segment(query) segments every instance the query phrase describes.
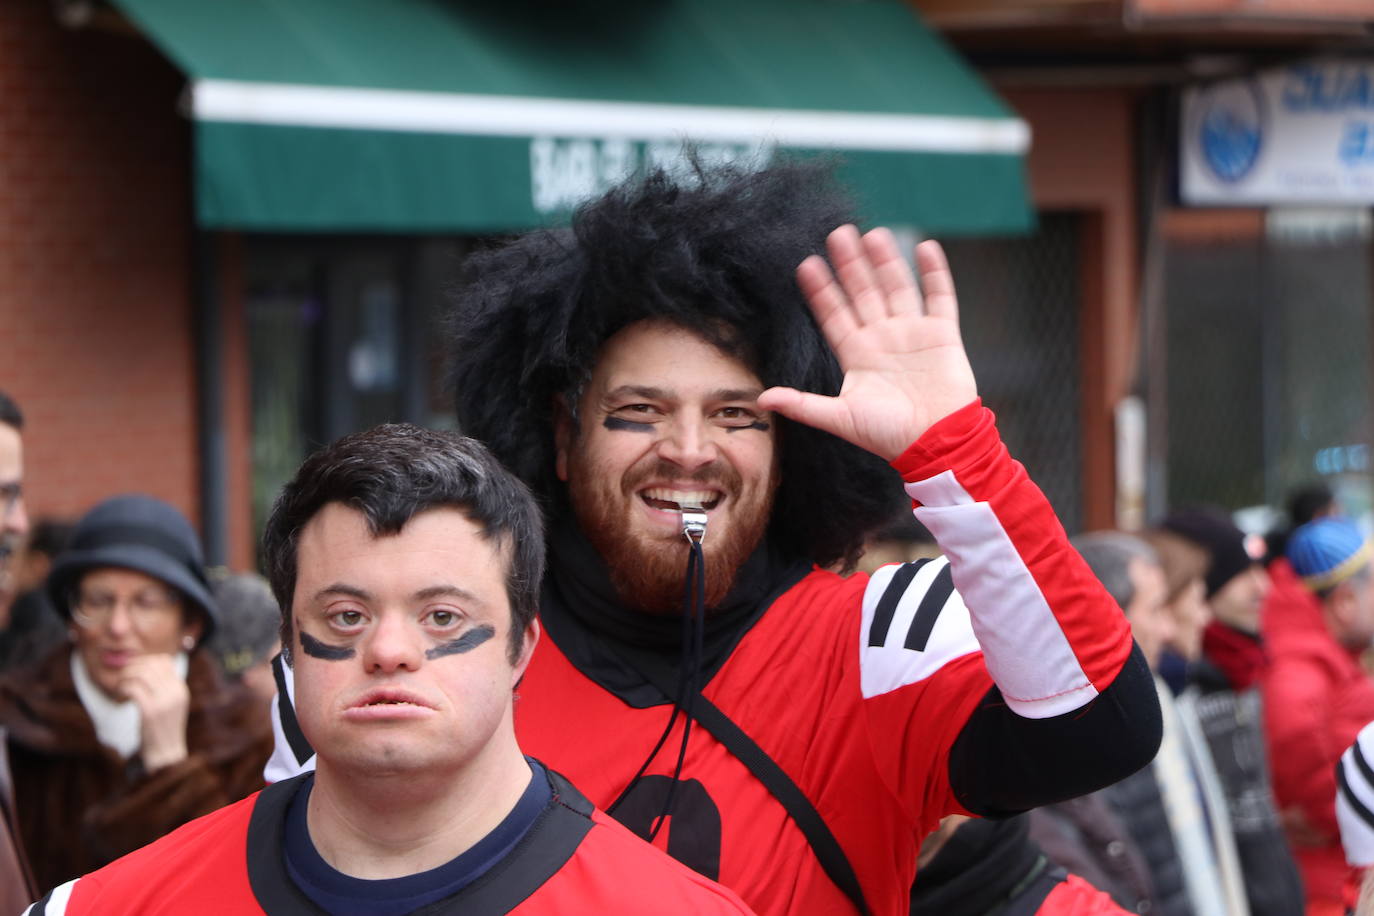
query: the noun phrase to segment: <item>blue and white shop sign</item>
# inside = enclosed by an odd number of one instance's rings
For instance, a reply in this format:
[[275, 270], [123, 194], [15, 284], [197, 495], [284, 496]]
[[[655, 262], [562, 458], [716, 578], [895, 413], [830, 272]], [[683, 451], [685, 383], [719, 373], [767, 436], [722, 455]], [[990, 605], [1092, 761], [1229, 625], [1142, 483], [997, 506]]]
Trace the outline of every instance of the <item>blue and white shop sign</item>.
[[1180, 190], [1183, 203], [1198, 205], [1374, 204], [1374, 60], [1312, 60], [1246, 77], [1186, 89], [1182, 100]]

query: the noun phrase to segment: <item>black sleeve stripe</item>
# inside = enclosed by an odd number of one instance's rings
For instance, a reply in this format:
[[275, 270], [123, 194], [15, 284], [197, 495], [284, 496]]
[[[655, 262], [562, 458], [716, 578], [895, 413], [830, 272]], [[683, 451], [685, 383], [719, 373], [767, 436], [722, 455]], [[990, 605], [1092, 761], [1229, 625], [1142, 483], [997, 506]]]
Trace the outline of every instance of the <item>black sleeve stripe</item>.
[[[1374, 814], [1355, 794], [1351, 789], [1347, 779], [1345, 760], [1337, 763], [1336, 773], [1339, 790], [1353, 811], [1367, 824], [1374, 828]], [[1354, 758], [1357, 762], [1357, 767], [1368, 776], [1368, 764], [1358, 752], [1358, 742], [1355, 746]]]
[[875, 610], [869, 634], [868, 645], [872, 647], [879, 647], [885, 644], [894, 614], [906, 590], [917, 573], [930, 559], [922, 559], [911, 563], [904, 564], [894, 573]]
[[922, 599], [907, 634], [904, 647], [911, 650], [924, 651], [939, 615], [954, 591], [951, 568], [947, 563], [933, 580]]
[[1361, 744], [1357, 740], [1352, 747], [1352, 756], [1359, 770], [1367, 785], [1374, 789], [1374, 767], [1371, 766], [1363, 754]]
[[47, 906], [52, 896], [54, 889], [50, 889], [44, 896], [30, 906], [21, 916], [46, 916], [47, 910]]
[[315, 753], [299, 726], [285, 681], [284, 661], [280, 653], [273, 659], [272, 666], [277, 689], [277, 697], [278, 709], [282, 731], [298, 764], [304, 765]]

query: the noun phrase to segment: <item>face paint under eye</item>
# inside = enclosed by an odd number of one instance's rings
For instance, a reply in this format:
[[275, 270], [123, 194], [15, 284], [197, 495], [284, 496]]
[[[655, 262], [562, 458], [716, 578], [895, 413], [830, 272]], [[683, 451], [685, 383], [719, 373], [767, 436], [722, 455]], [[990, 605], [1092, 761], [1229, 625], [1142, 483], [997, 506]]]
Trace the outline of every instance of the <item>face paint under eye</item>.
[[765, 421], [757, 420], [746, 426], [734, 427], [727, 427], [727, 432], [732, 433], [738, 432], [744, 430], [751, 430], [763, 432], [767, 432], [770, 428], [770, 424]]
[[431, 660], [454, 654], [465, 653], [474, 649], [483, 644], [495, 635], [495, 629], [490, 626], [481, 626], [468, 631], [458, 638], [425, 651], [426, 658]]
[[606, 429], [614, 431], [652, 432], [653, 428], [651, 424], [638, 422], [614, 416], [607, 416], [603, 421], [603, 425]]
[[310, 656], [324, 660], [346, 660], [355, 657], [355, 649], [348, 647], [341, 647], [327, 644], [302, 631], [298, 633], [303, 651]]

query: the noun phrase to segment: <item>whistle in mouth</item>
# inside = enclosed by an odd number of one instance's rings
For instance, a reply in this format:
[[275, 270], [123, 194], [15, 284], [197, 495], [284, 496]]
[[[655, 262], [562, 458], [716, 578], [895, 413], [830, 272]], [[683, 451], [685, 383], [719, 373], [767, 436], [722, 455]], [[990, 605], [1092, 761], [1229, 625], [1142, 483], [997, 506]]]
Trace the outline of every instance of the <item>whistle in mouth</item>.
[[705, 509], [699, 505], [685, 504], [679, 505], [682, 518], [683, 532], [689, 541], [700, 544], [704, 538], [708, 517]]

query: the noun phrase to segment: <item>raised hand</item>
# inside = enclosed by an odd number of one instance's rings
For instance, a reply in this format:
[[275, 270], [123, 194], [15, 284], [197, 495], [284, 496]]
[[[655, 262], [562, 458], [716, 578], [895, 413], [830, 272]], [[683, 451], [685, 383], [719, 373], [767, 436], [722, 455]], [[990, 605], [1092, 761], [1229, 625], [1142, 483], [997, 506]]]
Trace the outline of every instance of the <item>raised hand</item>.
[[819, 326], [836, 355], [845, 377], [838, 397], [828, 397], [784, 387], [770, 388], [759, 397], [759, 406], [833, 434], [886, 459], [895, 459], [934, 423], [977, 398], [976, 385], [959, 333], [957, 299], [947, 262], [938, 242], [925, 241], [915, 251], [921, 282], [919, 287], [890, 230], [878, 228], [861, 236], [853, 225], [844, 225], [826, 239], [830, 263], [816, 255], [799, 265], [796, 275]]
[[177, 670], [170, 655], [154, 654], [135, 657], [125, 668], [119, 686], [124, 695], [140, 707], [142, 740], [140, 754], [145, 768], [150, 772], [181, 761], [188, 756], [186, 736], [190, 700], [189, 689]]

